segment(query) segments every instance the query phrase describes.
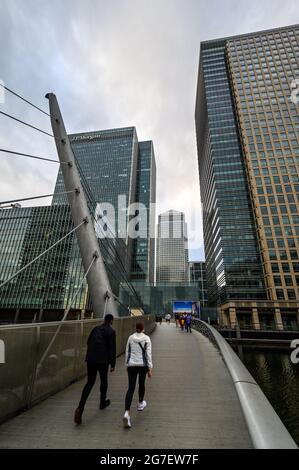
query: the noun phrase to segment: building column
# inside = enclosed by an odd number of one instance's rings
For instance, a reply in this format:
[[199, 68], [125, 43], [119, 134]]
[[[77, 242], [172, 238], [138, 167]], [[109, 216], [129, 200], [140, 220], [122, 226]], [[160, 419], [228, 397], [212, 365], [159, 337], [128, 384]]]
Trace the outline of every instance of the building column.
[[228, 326], [227, 325], [228, 323], [226, 318], [225, 309], [224, 311], [221, 307], [220, 309], [219, 318], [219, 323], [220, 327]]
[[235, 328], [236, 327], [237, 319], [236, 312], [236, 308], [234, 307], [229, 307], [229, 316], [230, 324], [231, 328]]
[[252, 320], [253, 326], [255, 330], [260, 330], [260, 324], [258, 310], [257, 308], [253, 307], [252, 310]]
[[275, 308], [275, 312], [274, 315], [276, 328], [279, 330], [284, 330], [283, 323], [282, 324], [282, 319], [280, 311], [280, 308]]

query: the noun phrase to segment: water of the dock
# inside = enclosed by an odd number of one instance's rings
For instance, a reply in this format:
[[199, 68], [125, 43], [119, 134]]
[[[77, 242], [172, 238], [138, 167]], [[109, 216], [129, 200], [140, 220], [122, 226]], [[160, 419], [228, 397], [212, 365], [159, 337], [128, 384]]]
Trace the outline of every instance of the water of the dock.
[[188, 333], [180, 331], [174, 324], [168, 325], [158, 325], [152, 336], [154, 369], [152, 380], [147, 380], [146, 397], [149, 406], [142, 412], [136, 411], [137, 395], [135, 391], [132, 412], [132, 429], [124, 429], [122, 420], [127, 382], [126, 371], [124, 365], [124, 355], [118, 358], [115, 372], [110, 374], [108, 396], [112, 402], [111, 406], [102, 411], [98, 410], [99, 394], [99, 386], [97, 382], [86, 405], [82, 426], [76, 426], [73, 422], [73, 414], [78, 402], [85, 380], [76, 383], [0, 426], [0, 448], [72, 448], [116, 449], [139, 448], [157, 449], [204, 448], [248, 448], [252, 446], [237, 396], [230, 376], [218, 352], [206, 338], [197, 332]]

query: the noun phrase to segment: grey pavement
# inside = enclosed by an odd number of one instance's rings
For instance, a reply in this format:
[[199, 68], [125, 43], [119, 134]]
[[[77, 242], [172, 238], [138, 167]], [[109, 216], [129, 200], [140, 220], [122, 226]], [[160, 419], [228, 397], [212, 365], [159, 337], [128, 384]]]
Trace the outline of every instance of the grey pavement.
[[206, 337], [195, 331], [191, 333], [182, 332], [172, 324], [168, 325], [164, 324], [157, 326], [152, 335], [154, 368], [152, 380], [147, 379], [145, 398], [148, 402], [148, 407], [142, 412], [137, 411], [137, 393], [135, 393], [132, 409], [132, 429], [123, 429], [122, 420], [127, 383], [126, 370], [124, 364], [124, 355], [118, 358], [115, 372], [109, 375], [109, 383], [108, 396], [112, 402], [111, 406], [102, 411], [98, 410], [99, 400], [99, 383], [97, 382], [87, 402], [81, 427], [73, 424], [73, 415], [78, 403], [85, 380], [79, 381], [23, 413], [0, 425], [0, 448], [45, 448], [132, 449], [143, 448], [147, 449], [216, 448], [251, 448], [252, 446], [237, 396], [230, 376], [218, 352]]

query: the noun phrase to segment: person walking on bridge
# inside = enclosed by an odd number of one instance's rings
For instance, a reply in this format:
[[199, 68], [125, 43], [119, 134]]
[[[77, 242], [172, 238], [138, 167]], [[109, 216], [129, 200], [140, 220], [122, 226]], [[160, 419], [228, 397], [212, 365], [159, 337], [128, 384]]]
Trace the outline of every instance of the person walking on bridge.
[[188, 313], [186, 317], [186, 329], [187, 333], [189, 331], [191, 334], [192, 330], [191, 332], [192, 317], [191, 313]]
[[144, 332], [144, 325], [141, 321], [136, 324], [136, 333], [132, 334], [128, 339], [126, 347], [125, 361], [127, 368], [129, 385], [125, 400], [125, 413], [123, 418], [124, 428], [131, 428], [130, 410], [135, 389], [136, 386], [137, 376], [139, 377], [139, 388], [138, 392], [139, 396], [138, 411], [143, 411], [147, 404], [148, 403], [144, 400], [145, 390], [145, 386], [146, 374], [150, 379], [152, 376], [152, 370], [153, 366], [152, 361], [151, 340]]
[[97, 374], [99, 372], [101, 384], [100, 385], [100, 408], [101, 410], [110, 405], [110, 400], [106, 398], [108, 383], [108, 376], [109, 364], [110, 366], [110, 372], [113, 372], [115, 368], [116, 358], [116, 336], [115, 331], [111, 326], [114, 318], [112, 314], [107, 314], [102, 325], [95, 327], [90, 334], [87, 343], [87, 352], [86, 356], [88, 380], [83, 390], [79, 405], [75, 412], [74, 420], [76, 424], [80, 425], [82, 421], [82, 416], [87, 399], [95, 383]]
[[169, 312], [167, 315], [166, 313], [165, 320], [166, 318], [166, 323], [170, 324], [171, 319], [171, 315]]

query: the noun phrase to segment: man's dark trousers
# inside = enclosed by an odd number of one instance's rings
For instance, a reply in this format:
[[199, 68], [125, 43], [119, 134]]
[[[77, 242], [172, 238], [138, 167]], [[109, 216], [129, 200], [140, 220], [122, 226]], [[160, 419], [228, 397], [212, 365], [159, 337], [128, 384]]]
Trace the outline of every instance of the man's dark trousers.
[[109, 364], [87, 363], [88, 380], [83, 390], [79, 406], [80, 411], [83, 413], [84, 407], [90, 393], [94, 385], [96, 380], [97, 372], [99, 372], [100, 378], [100, 405], [105, 403], [108, 385], [108, 376]]

